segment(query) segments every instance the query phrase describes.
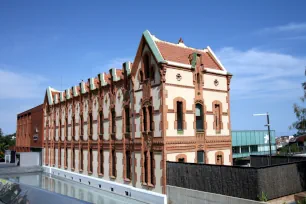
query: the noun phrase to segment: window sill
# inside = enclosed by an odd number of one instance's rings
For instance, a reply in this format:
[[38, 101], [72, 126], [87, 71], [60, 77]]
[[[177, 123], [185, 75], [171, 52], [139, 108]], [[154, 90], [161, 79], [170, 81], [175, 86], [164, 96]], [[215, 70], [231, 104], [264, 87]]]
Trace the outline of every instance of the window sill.
[[65, 166], [64, 169], [67, 169], [69, 167]]
[[114, 176], [110, 176], [110, 179], [116, 179], [116, 177]]
[[92, 171], [88, 171], [88, 174], [93, 174], [93, 172]]
[[125, 177], [124, 182], [129, 183], [131, 182], [131, 180], [127, 178], [126, 179]]
[[99, 177], [103, 177], [104, 175], [101, 173], [98, 174]]
[[72, 168], [71, 167], [71, 171], [74, 171], [76, 169]]
[[84, 171], [81, 169], [78, 171], [82, 173]]

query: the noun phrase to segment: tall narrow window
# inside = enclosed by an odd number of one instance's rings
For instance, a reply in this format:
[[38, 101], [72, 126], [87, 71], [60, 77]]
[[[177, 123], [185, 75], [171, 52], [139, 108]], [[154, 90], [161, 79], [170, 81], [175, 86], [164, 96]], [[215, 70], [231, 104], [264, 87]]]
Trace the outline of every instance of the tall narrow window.
[[197, 163], [205, 163], [204, 158], [204, 151], [197, 151]]
[[60, 118], [59, 123], [59, 137], [61, 140], [62, 132], [62, 123]]
[[154, 165], [155, 167], [154, 162], [154, 153], [152, 152], [150, 152], [150, 166], [151, 180], [151, 184], [155, 185], [154, 180]]
[[130, 131], [130, 112], [129, 114], [130, 110], [129, 112], [129, 107], [126, 107], [125, 110], [125, 129], [126, 133], [129, 133]]
[[75, 116], [73, 116], [72, 119], [72, 136], [75, 137]]
[[80, 164], [80, 170], [83, 170], [83, 149], [81, 146], [80, 153], [80, 162], [79, 160]]
[[92, 148], [90, 148], [89, 153], [89, 158], [90, 156], [89, 161], [89, 171], [92, 172], [93, 172], [93, 155]]
[[155, 80], [154, 66], [151, 66], [150, 73], [151, 77], [150, 75], [151, 80]]
[[61, 149], [59, 146], [58, 153], [58, 165], [60, 168], [61, 164]]
[[65, 168], [69, 167], [68, 166], [68, 149], [66, 146], [65, 151]]
[[115, 150], [112, 150], [112, 176], [115, 177], [116, 177], [116, 154]]
[[219, 132], [221, 131], [221, 111], [220, 104], [215, 104], [214, 107], [215, 126], [216, 131]]
[[84, 130], [83, 123], [83, 115], [80, 115], [80, 122], [81, 136], [85, 135], [84, 134]]
[[72, 159], [71, 157], [72, 163], [72, 167], [74, 170], [75, 166], [75, 148], [73, 147], [71, 151], [72, 151], [71, 153], [72, 155]]
[[113, 108], [111, 112], [112, 116], [112, 123], [111, 121], [112, 125], [112, 133], [113, 133], [117, 132], [115, 131], [116, 127], [116, 120], [115, 111]]
[[89, 114], [89, 132], [92, 137], [93, 133], [93, 125], [92, 120], [93, 122], [92, 118], [92, 114]]
[[55, 146], [53, 146], [53, 163], [52, 161], [53, 166], [55, 166], [56, 158], [55, 150]]
[[149, 106], [149, 119], [150, 131], [153, 131], [153, 107], [151, 106]]
[[131, 159], [131, 155], [130, 151], [126, 151], [126, 177], [127, 179], [131, 179], [131, 161], [130, 163]]
[[144, 171], [145, 183], [148, 184], [148, 162], [147, 153], [145, 150], [144, 155]]
[[145, 55], [143, 59], [144, 70], [145, 74], [145, 79], [149, 79], [150, 75], [149, 60], [149, 56], [147, 55]]
[[177, 130], [183, 130], [183, 109], [182, 102], [178, 101], [177, 102]]
[[99, 116], [99, 134], [103, 134], [103, 113], [104, 112], [100, 111]]
[[53, 134], [54, 132], [53, 136], [55, 140], [56, 137], [56, 121], [54, 119], [54, 131]]
[[66, 126], [66, 135], [65, 133], [66, 140], [68, 136], [68, 118], [66, 116], [66, 120], [65, 118], [66, 122], [65, 121]]
[[100, 163], [99, 170], [100, 174], [104, 174], [103, 169], [103, 149], [100, 149], [99, 153], [100, 155]]
[[203, 132], [204, 128], [203, 125], [204, 127], [203, 114], [202, 105], [200, 104], [196, 104], [196, 130], [201, 132], [202, 130]]
[[146, 133], [147, 129], [147, 116], [146, 107], [143, 107], [143, 131], [145, 131]]

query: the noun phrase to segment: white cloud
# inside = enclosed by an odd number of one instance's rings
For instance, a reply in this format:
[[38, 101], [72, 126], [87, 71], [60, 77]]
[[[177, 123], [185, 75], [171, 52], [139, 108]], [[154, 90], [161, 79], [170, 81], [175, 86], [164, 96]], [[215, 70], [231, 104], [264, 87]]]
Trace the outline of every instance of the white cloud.
[[278, 26], [273, 27], [265, 28], [257, 32], [260, 34], [274, 33], [285, 32], [291, 32], [306, 31], [306, 23], [289, 23], [289, 24]]
[[306, 64], [306, 58], [292, 56], [287, 54], [255, 50], [253, 49], [245, 51], [241, 51], [233, 48], [224, 48], [216, 52], [218, 56], [229, 72], [234, 74], [231, 85], [232, 99], [261, 98], [266, 100], [269, 99], [284, 98], [297, 97], [302, 95], [301, 83], [303, 78], [304, 71]]
[[43, 77], [38, 75], [27, 73], [23, 73], [15, 72], [4, 69], [1, 68], [3, 67], [7, 67], [2, 65], [0, 68], [0, 99], [17, 99], [38, 98], [36, 97], [44, 98], [43, 93], [46, 88], [45, 84], [43, 83], [47, 80]]

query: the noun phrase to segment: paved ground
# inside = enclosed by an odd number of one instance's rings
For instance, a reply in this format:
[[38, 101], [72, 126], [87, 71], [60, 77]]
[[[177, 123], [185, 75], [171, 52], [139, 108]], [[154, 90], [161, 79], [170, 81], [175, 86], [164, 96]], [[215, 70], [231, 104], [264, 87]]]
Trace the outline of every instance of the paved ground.
[[15, 167], [6, 167], [0, 168], [0, 175], [9, 174], [18, 174], [27, 173], [38, 172], [42, 172], [43, 170], [44, 169], [40, 166], [36, 166], [26, 167], [13, 166]]
[[290, 195], [288, 196], [287, 196], [271, 200], [266, 203], [273, 204], [295, 204], [294, 197], [294, 195]]

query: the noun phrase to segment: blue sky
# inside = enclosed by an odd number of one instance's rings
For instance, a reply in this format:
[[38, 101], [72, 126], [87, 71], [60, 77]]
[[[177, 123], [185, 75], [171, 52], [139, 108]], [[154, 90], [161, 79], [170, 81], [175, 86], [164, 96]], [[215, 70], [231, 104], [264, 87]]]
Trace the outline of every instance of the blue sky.
[[65, 89], [112, 67], [121, 67], [122, 62], [134, 59], [142, 32], [147, 29], [158, 38], [175, 43], [181, 36], [188, 47], [205, 48], [208, 44], [215, 52], [227, 69], [234, 74], [231, 89], [231, 110], [232, 126], [233, 130], [250, 129], [264, 129], [265, 117], [253, 117], [252, 113], [270, 112], [272, 129], [276, 130], [277, 135], [289, 134], [288, 126], [295, 120], [291, 105], [302, 95], [301, 82], [305, 80], [303, 75], [306, 64], [306, 24], [305, 1], [192, 1], [103, 1], [47, 1], [5, 0], [0, 2], [0, 126], [5, 133], [15, 132], [16, 126], [16, 114], [43, 102], [46, 86], [51, 86], [58, 89]]

